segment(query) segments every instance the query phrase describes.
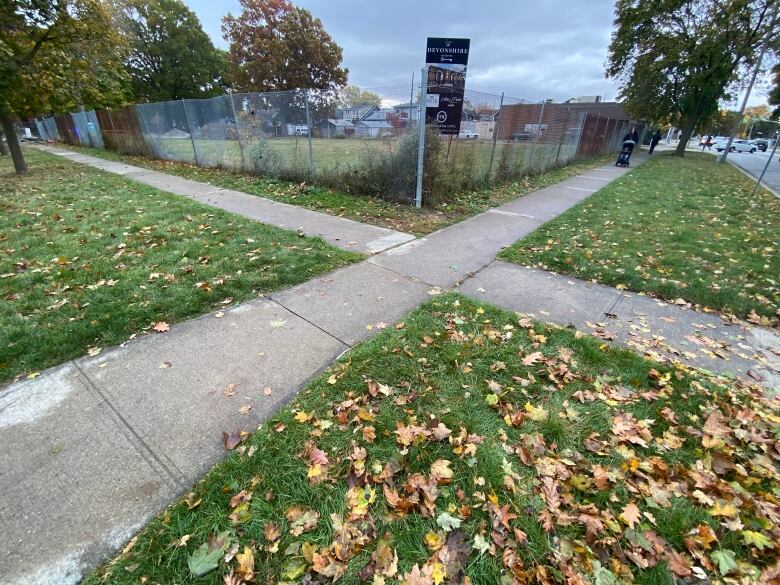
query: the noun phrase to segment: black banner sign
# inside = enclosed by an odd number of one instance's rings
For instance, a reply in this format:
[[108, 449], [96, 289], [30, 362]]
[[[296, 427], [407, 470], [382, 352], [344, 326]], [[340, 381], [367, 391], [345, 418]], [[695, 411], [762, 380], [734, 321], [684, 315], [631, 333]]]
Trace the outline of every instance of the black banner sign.
[[426, 63], [428, 67], [426, 105], [426, 123], [438, 129], [441, 134], [450, 135], [459, 133], [464, 95], [470, 40], [466, 39], [427, 38]]

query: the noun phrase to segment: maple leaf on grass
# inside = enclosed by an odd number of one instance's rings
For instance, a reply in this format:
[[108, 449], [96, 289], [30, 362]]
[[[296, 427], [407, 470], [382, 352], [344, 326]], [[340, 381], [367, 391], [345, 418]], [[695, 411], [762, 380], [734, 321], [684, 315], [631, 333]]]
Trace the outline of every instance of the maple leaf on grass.
[[619, 517], [624, 520], [629, 527], [632, 528], [641, 521], [642, 516], [640, 511], [638, 507], [634, 502], [630, 502], [625, 506], [621, 512]]
[[212, 535], [208, 537], [207, 541], [200, 545], [188, 558], [188, 566], [192, 575], [196, 577], [201, 577], [216, 569], [223, 554], [229, 547], [231, 543], [231, 537], [229, 531], [225, 531], [216, 535]]

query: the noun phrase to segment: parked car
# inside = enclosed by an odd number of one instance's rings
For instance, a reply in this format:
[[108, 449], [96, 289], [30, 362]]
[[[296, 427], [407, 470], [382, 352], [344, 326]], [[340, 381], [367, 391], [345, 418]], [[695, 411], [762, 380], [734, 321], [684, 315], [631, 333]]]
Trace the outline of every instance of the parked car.
[[478, 133], [474, 131], [464, 130], [459, 132], [458, 138], [461, 139], [467, 140], [472, 139], [476, 139], [479, 137]]
[[756, 139], [751, 141], [754, 146], [759, 150], [763, 152], [766, 152], [768, 148], [768, 141], [764, 139]]
[[[746, 152], [753, 153], [757, 151], [757, 147], [746, 140], [742, 139], [736, 139], [732, 141], [730, 152]], [[728, 144], [726, 139], [715, 144], [715, 149], [719, 152], [723, 152]]]
[[511, 138], [513, 140], [521, 140], [519, 141], [531, 140], [535, 138], [535, 136], [533, 132], [523, 130], [519, 130], [512, 133]]

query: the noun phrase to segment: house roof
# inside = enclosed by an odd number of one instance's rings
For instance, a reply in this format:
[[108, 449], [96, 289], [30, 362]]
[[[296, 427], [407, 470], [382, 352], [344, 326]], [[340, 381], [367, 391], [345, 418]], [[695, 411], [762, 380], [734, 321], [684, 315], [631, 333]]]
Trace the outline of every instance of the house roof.
[[372, 128], [393, 128], [392, 124], [386, 121], [370, 120], [366, 120], [358, 123], [358, 125], [367, 127]]
[[354, 125], [351, 120], [337, 119], [328, 119], [327, 121], [331, 124], [337, 127], [354, 127]]

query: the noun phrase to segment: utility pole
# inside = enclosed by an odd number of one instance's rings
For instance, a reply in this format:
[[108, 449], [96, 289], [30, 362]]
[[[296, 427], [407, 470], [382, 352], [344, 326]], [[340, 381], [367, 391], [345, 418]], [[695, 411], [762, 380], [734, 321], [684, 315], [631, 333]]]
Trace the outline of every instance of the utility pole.
[[[742, 120], [746, 106], [756, 79], [761, 67], [763, 58], [767, 51], [774, 35], [767, 34], [762, 46], [742, 103], [739, 111], [739, 115], [735, 123], [732, 128], [727, 144], [721, 156], [716, 160], [722, 164], [725, 162], [740, 124]], [[774, 22], [777, 14], [777, 7], [772, 11], [771, 22]]]
[[775, 134], [775, 138], [773, 148], [768, 158], [763, 170], [761, 174], [757, 180], [753, 190], [751, 194], [751, 198], [755, 194], [761, 182], [772, 159], [775, 154], [777, 149], [778, 141], [780, 141], [780, 129]]

